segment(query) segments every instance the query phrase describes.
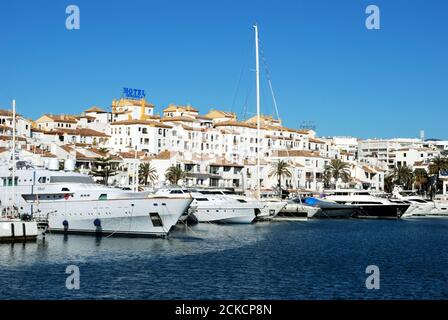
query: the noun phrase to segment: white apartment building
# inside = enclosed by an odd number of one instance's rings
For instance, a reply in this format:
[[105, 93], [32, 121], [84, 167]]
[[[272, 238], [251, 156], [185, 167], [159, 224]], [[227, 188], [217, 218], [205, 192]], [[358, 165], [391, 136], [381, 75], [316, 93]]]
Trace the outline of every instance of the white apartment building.
[[427, 166], [432, 158], [437, 157], [435, 156], [440, 156], [440, 152], [438, 149], [428, 148], [404, 148], [395, 151], [395, 167], [407, 166], [413, 168], [417, 166], [421, 167], [422, 166]]
[[157, 154], [164, 150], [168, 150], [172, 132], [172, 126], [157, 121], [149, 120], [133, 120], [131, 119], [112, 122], [108, 131], [108, 135], [110, 136], [108, 147], [113, 150], [119, 152], [124, 152], [134, 150], [147, 152], [153, 154]]
[[91, 129], [97, 131], [105, 133], [108, 129], [112, 114], [98, 107], [94, 106], [84, 111], [80, 116], [76, 117], [78, 121], [78, 127], [83, 128]]
[[382, 168], [384, 170], [392, 170], [395, 166], [395, 151], [401, 149], [408, 147], [415, 147], [419, 148], [423, 147], [423, 142], [419, 139], [406, 139], [399, 138], [395, 139], [375, 139], [361, 140], [359, 143], [359, 151], [358, 158], [360, 162]]
[[[12, 135], [13, 119], [13, 115], [12, 111], [0, 109], [0, 130], [2, 135]], [[18, 136], [26, 137], [30, 137], [31, 135], [32, 121], [26, 119], [22, 116], [20, 114], [16, 114], [16, 132]]]
[[50, 115], [46, 114], [41, 117], [35, 121], [36, 125], [36, 128], [41, 130], [48, 131], [56, 130], [61, 129], [76, 129], [78, 121], [74, 116], [66, 115]]

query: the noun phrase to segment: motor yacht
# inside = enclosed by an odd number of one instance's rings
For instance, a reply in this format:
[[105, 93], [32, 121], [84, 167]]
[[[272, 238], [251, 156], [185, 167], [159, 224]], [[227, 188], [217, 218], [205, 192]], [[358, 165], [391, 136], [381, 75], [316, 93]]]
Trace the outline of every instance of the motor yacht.
[[[48, 168], [39, 168], [22, 161], [16, 162], [15, 179], [13, 183], [10, 168], [6, 165], [0, 165], [0, 200], [3, 205], [14, 202], [18, 208], [20, 216], [27, 216], [48, 222], [48, 232], [56, 232], [90, 234], [136, 236], [167, 236], [171, 229], [190, 205], [193, 199], [181, 197], [167, 197], [152, 195], [147, 192], [135, 192], [97, 184], [92, 177], [74, 172], [72, 167], [62, 171], [58, 170], [59, 165], [53, 165]], [[14, 183], [15, 187], [14, 200], [9, 190]]]
[[413, 205], [403, 214], [402, 218], [413, 218], [444, 217], [448, 217], [448, 202], [427, 199], [417, 194], [401, 191], [397, 191], [395, 190], [392, 195], [391, 201], [394, 201], [396, 199], [409, 202]]
[[252, 201], [243, 196], [232, 194], [226, 194], [225, 191], [212, 189], [193, 189], [174, 188], [170, 189], [159, 189], [156, 193], [156, 195], [170, 196], [175, 194], [192, 198], [190, 213], [197, 222], [203, 223], [207, 222], [220, 223], [224, 223], [245, 224], [252, 223], [256, 217], [261, 211], [262, 207], [260, 203]]
[[404, 201], [393, 202], [385, 198], [376, 197], [370, 194], [368, 190], [348, 189], [341, 189], [339, 190], [328, 190], [324, 191], [323, 198], [341, 204], [356, 207], [356, 210], [352, 217], [361, 218], [395, 219], [400, 218], [409, 208], [411, 204]]

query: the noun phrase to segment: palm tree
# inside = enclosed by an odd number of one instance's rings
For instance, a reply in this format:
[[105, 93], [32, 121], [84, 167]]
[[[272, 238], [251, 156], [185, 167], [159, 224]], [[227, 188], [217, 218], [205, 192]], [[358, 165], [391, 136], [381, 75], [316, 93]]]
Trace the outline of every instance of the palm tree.
[[421, 168], [419, 169], [415, 169], [414, 172], [415, 181], [414, 182], [415, 185], [419, 191], [419, 192], [426, 191], [428, 187], [428, 174], [426, 170]]
[[[435, 175], [436, 177], [436, 183], [437, 185], [438, 186], [440, 180], [440, 176], [441, 172], [445, 172], [448, 171], [448, 158], [437, 156], [431, 160], [429, 167], [430, 174]], [[436, 187], [436, 193], [439, 187]]]
[[388, 193], [392, 193], [393, 192], [394, 184], [394, 176], [393, 174], [389, 174], [385, 176], [384, 181], [384, 191]]
[[325, 170], [323, 175], [324, 183], [324, 187], [326, 188], [330, 188], [331, 186], [331, 182], [332, 174], [330, 170]]
[[282, 195], [282, 191], [281, 182], [283, 177], [291, 177], [292, 175], [291, 171], [289, 169], [290, 166], [286, 161], [280, 160], [279, 161], [272, 164], [271, 165], [271, 169], [268, 175], [268, 177], [277, 177], [278, 181], [279, 193], [280, 198]]
[[179, 180], [184, 178], [185, 176], [185, 172], [177, 165], [171, 165], [166, 171], [165, 176], [172, 184], [177, 185], [177, 184]]
[[155, 168], [151, 166], [150, 162], [145, 162], [147, 163], [141, 163], [139, 167], [139, 171], [140, 183], [144, 185], [148, 185], [148, 181], [151, 185], [152, 184], [156, 181], [158, 177], [157, 172]]
[[402, 185], [405, 189], [412, 189], [412, 186], [414, 182], [414, 174], [411, 168], [407, 166], [397, 166], [399, 167], [395, 167], [392, 173], [392, 175], [394, 179], [394, 184], [398, 185]]
[[350, 165], [349, 164], [344, 162], [339, 159], [332, 159], [329, 165], [326, 166], [325, 169], [324, 175], [325, 179], [329, 180], [333, 178], [337, 181], [341, 178], [343, 182], [348, 183], [351, 179]]

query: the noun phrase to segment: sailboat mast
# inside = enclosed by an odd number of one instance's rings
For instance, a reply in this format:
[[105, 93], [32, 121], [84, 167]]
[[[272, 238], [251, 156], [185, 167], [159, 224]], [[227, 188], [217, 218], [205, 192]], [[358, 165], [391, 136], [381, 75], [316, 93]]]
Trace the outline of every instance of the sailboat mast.
[[12, 141], [12, 207], [14, 211], [15, 201], [15, 186], [16, 166], [16, 156], [15, 158], [16, 150], [16, 101], [14, 100], [12, 101], [13, 113], [13, 119], [12, 128], [13, 132]]
[[255, 37], [256, 71], [256, 95], [257, 117], [257, 176], [256, 174], [257, 182], [257, 199], [260, 199], [260, 142], [260, 88], [259, 65], [259, 49], [258, 26], [254, 24], [255, 33]]

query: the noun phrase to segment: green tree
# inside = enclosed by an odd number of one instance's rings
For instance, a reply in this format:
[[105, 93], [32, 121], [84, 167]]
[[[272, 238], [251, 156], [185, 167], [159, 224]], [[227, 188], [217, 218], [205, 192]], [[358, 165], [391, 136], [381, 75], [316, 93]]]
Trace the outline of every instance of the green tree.
[[385, 176], [384, 181], [384, 191], [388, 193], [392, 193], [395, 184], [394, 183], [394, 176], [393, 174], [389, 174]]
[[277, 177], [278, 183], [279, 192], [279, 196], [282, 197], [282, 178], [285, 177], [291, 177], [292, 175], [291, 171], [289, 170], [290, 166], [286, 161], [280, 160], [279, 161], [272, 164], [271, 163], [271, 168], [269, 173], [268, 174], [269, 177]]
[[414, 174], [411, 168], [407, 166], [397, 166], [399, 167], [395, 167], [392, 173], [395, 185], [399, 185], [403, 186], [406, 190], [412, 189], [412, 186], [414, 182]]
[[326, 188], [330, 188], [331, 186], [331, 182], [332, 174], [330, 170], [326, 170], [326, 168], [323, 174], [324, 184], [325, 189]]
[[436, 176], [437, 189], [436, 187], [435, 193], [438, 190], [440, 182], [440, 174], [443, 172], [447, 172], [448, 170], [448, 159], [443, 157], [437, 156], [431, 160], [429, 167], [429, 173]]
[[110, 157], [98, 157], [100, 158], [96, 158], [92, 168], [89, 174], [95, 177], [100, 177], [103, 184], [107, 186], [109, 178], [117, 174], [117, 170], [115, 169]]
[[328, 180], [328, 184], [332, 177], [333, 178], [334, 178], [337, 182], [339, 178], [341, 178], [343, 182], [348, 183], [351, 179], [350, 166], [349, 164], [344, 162], [339, 159], [332, 159], [330, 163], [330, 164], [325, 167], [324, 175], [324, 179]]
[[414, 172], [414, 178], [415, 176], [414, 183], [415, 187], [419, 190], [419, 193], [421, 193], [428, 190], [428, 174], [426, 170], [421, 168], [419, 169], [415, 169]]
[[140, 183], [144, 185], [148, 185], [148, 183], [152, 184], [156, 181], [158, 177], [157, 172], [155, 168], [151, 166], [150, 162], [145, 162], [147, 163], [141, 163], [139, 167], [139, 173]]
[[178, 181], [184, 178], [185, 177], [185, 173], [181, 168], [179, 165], [171, 165], [166, 171], [165, 176], [168, 181], [174, 185], [177, 185]]
[[98, 153], [102, 156], [104, 157], [108, 155], [109, 151], [109, 149], [104, 147], [101, 147], [97, 149]]

